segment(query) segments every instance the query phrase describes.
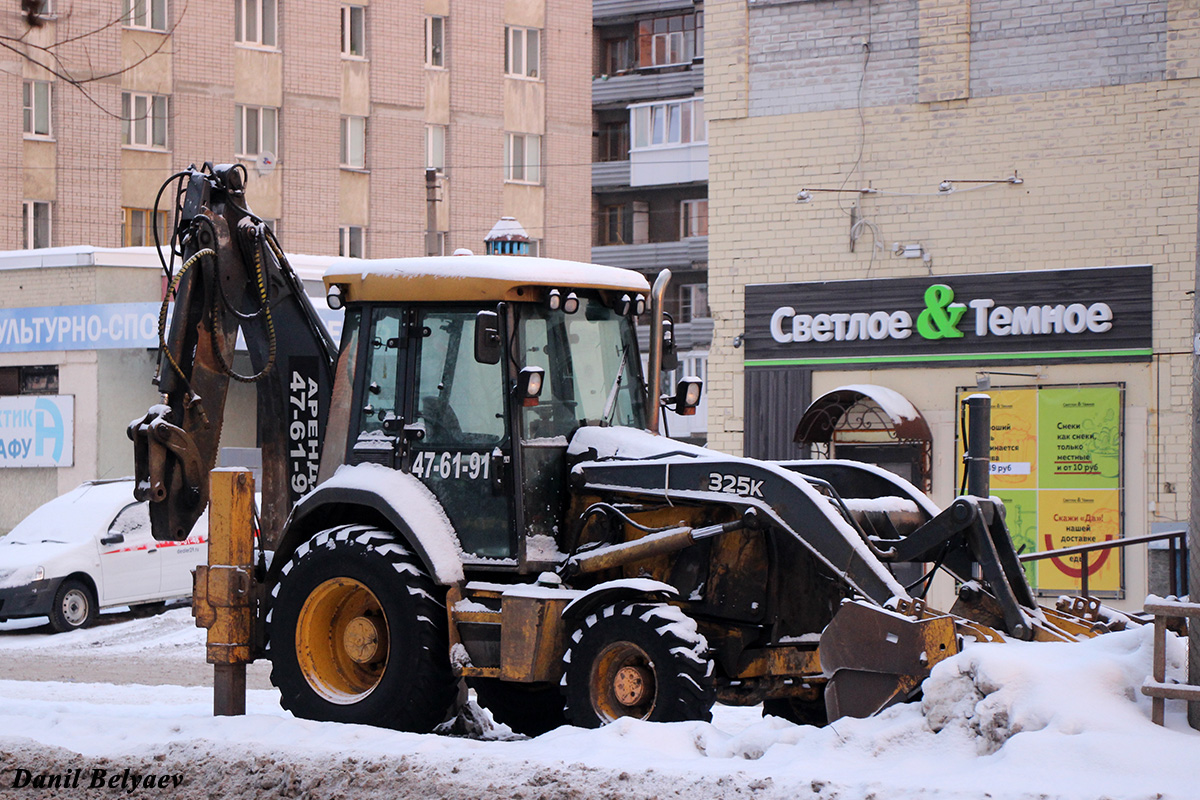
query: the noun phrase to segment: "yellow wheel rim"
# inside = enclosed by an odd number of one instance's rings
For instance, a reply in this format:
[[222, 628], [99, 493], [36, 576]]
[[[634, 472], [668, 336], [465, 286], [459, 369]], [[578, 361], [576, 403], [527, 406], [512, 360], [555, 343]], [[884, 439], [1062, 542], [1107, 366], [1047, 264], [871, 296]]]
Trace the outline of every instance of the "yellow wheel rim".
[[328, 701], [339, 704], [350, 704], [361, 701], [378, 686], [387, 665], [389, 636], [386, 617], [377, 598], [364, 584], [350, 578], [340, 577], [324, 581], [308, 596], [299, 614], [296, 633], [296, 653], [301, 672], [313, 690]]
[[591, 691], [594, 709], [601, 719], [608, 721], [627, 716], [644, 719], [649, 717], [655, 705], [657, 692], [657, 681], [653, 662], [642, 648], [630, 642], [615, 642], [604, 648], [594, 660], [591, 675]]

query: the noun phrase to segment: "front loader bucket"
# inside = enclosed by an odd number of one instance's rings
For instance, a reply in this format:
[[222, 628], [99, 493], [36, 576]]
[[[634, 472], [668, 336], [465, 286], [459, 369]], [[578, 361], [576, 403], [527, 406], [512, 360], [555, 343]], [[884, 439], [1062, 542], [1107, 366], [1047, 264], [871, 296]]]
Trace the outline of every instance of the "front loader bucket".
[[821, 667], [828, 680], [824, 694], [829, 720], [845, 716], [865, 718], [895, 703], [909, 700], [915, 695], [935, 664], [959, 652], [955, 621], [949, 615], [929, 614], [919, 602], [904, 605], [915, 617], [857, 601], [845, 602], [821, 635], [819, 649]]

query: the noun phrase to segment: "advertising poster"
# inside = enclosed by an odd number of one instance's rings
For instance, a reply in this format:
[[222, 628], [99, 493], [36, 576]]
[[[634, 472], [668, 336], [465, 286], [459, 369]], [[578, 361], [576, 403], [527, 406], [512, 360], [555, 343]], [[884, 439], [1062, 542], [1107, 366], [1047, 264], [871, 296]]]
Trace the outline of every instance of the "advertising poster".
[[[978, 392], [991, 396], [991, 491], [1005, 503], [1007, 525], [1019, 553], [1039, 552], [1117, 539], [1122, 536], [1121, 490], [1122, 388], [1118, 385], [1061, 386], [959, 391], [959, 399]], [[1082, 585], [1083, 556], [1075, 555], [1025, 563], [1026, 573], [1033, 587], [1043, 593], [1077, 593]], [[1121, 551], [1114, 549], [1089, 553], [1087, 561], [1089, 592], [1116, 595], [1123, 589]], [[963, 443], [958, 442], [958, 453], [962, 455]]]
[[0, 397], [0, 468], [68, 467], [73, 465], [74, 395], [55, 396], [19, 395]]

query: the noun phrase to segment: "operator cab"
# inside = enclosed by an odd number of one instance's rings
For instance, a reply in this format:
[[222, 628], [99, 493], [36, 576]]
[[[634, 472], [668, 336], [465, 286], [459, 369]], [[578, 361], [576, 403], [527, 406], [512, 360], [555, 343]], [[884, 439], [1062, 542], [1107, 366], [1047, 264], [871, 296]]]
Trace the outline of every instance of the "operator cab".
[[321, 467], [322, 480], [340, 463], [378, 463], [414, 475], [437, 497], [461, 540], [468, 566], [499, 571], [538, 571], [552, 558], [567, 500], [566, 450], [572, 434], [583, 425], [647, 426], [647, 397], [633, 319], [650, 291], [643, 276], [625, 270], [544, 259], [493, 256], [385, 260], [328, 272], [325, 283], [347, 309], [332, 402], [349, 406], [343, 430], [331, 430]]

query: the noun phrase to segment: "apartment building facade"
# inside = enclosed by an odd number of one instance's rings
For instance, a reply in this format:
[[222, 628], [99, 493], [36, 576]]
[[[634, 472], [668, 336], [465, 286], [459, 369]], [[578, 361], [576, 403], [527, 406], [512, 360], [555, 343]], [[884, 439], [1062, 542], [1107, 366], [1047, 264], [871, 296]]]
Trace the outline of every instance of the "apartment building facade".
[[[665, 305], [674, 318], [681, 365], [667, 380], [679, 375], [706, 376], [712, 325], [707, 296], [708, 150], [704, 108], [704, 3], [692, 0], [593, 0], [594, 51], [592, 185], [594, 226], [591, 256], [593, 262], [639, 270], [652, 279], [664, 267], [673, 273]], [[702, 442], [706, 436], [707, 411], [703, 405], [695, 417], [668, 416], [671, 436]]]
[[[22, 115], [8, 115], [0, 187], [7, 224], [0, 235], [0, 249], [86, 244], [109, 247], [146, 244], [169, 223], [161, 208], [154, 211], [157, 188], [168, 175], [193, 163], [238, 161], [249, 171], [248, 196], [254, 211], [274, 224], [289, 251], [327, 255], [404, 256], [465, 247], [479, 251], [490, 228], [502, 216], [515, 216], [546, 255], [587, 260], [589, 217], [577, 200], [587, 192], [590, 122], [585, 104], [589, 75], [576, 55], [591, 48], [588, 9], [566, 0], [429, 0], [423, 3], [328, 3], [311, 0], [248, 0], [206, 5], [176, 0], [54, 0], [26, 36], [28, 59], [9, 52], [0, 82], [4, 92], [21, 102]], [[18, 34], [26, 23], [13, 6], [2, 23]], [[46, 61], [49, 52], [62, 60], [60, 67]]]
[[[1180, 3], [1056, 2], [1032, 4], [1008, 0], [881, 0], [822, 2], [707, 0], [706, 99], [711, 157], [709, 298], [716, 321], [709, 382], [709, 439], [716, 448], [757, 456], [794, 457], [812, 449], [874, 460], [930, 488], [944, 506], [961, 488], [961, 400], [978, 391], [992, 396], [993, 492], [1006, 500], [1010, 530], [1028, 552], [1181, 528], [1187, 518], [1191, 448], [1192, 312], [1197, 250], [1197, 191], [1200, 138], [1200, 17]], [[1090, 560], [1091, 592], [1138, 607], [1149, 586], [1147, 549], [1141, 547]], [[1041, 562], [1029, 571], [1039, 591], [1078, 591], [1083, 565], [1077, 556]]]
[[[129, 475], [134, 465], [124, 426], [158, 399], [153, 384], [158, 310], [164, 287], [153, 235], [168, 233], [174, 192], [157, 193], [166, 178], [191, 164], [234, 162], [245, 165], [249, 206], [272, 225], [305, 281], [314, 285], [332, 256], [398, 257], [485, 249], [485, 238], [502, 217], [516, 218], [540, 255], [587, 261], [592, 223], [588, 205], [591, 131], [588, 64], [577, 55], [591, 49], [590, 9], [569, 0], [432, 0], [422, 3], [334, 3], [297, 0], [243, 0], [205, 4], [183, 0], [55, 0], [42, 6], [41, 26], [29, 27], [16, 4], [0, 13], [0, 26], [27, 41], [27, 58], [5, 50], [0, 88], [21, 111], [4, 115], [0, 163], [0, 413], [0, 533], [39, 505], [88, 479]], [[223, 446], [254, 447], [254, 392], [234, 384], [230, 404]]]

